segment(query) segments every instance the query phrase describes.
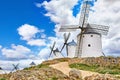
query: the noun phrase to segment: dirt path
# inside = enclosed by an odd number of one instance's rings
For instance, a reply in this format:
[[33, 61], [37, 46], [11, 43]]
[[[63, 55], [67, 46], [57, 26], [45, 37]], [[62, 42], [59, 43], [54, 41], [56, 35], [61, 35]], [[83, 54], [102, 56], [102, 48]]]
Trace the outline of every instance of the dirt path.
[[57, 64], [51, 65], [49, 66], [53, 68], [54, 68], [60, 71], [69, 76], [69, 73], [71, 69], [70, 67], [69, 69], [68, 62], [62, 62]]
[[[69, 76], [70, 69], [71, 70], [73, 69], [69, 67], [68, 62], [62, 62], [52, 65], [49, 66], [53, 68], [54, 68], [60, 71]], [[87, 76], [90, 76], [94, 74], [99, 74], [95, 72], [86, 71], [80, 70], [82, 77], [83, 78]]]

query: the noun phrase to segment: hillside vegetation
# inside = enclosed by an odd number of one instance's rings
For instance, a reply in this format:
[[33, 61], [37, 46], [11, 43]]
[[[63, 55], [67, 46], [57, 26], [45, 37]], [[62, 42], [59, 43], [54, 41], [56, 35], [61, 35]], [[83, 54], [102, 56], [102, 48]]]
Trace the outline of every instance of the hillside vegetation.
[[[22, 69], [24, 70], [19, 70], [15, 72], [7, 74], [0, 75], [0, 80], [119, 80], [120, 78], [120, 58], [106, 57], [100, 57], [96, 58], [71, 58], [73, 59], [69, 58], [63, 58], [51, 60], [45, 61], [43, 63], [36, 66], [31, 67], [27, 68]], [[49, 66], [52, 65], [57, 64], [63, 62], [67, 62], [70, 68], [71, 68], [71, 72], [70, 70], [69, 75], [64, 74], [64, 73], [59, 70], [55, 69]], [[87, 76], [83, 79], [82, 75], [81, 77], [81, 72], [78, 70], [83, 70], [87, 71], [96, 72], [100, 73], [102, 75], [97, 74], [89, 76]], [[63, 66], [65, 65], [60, 65]], [[108, 74], [107, 76], [105, 75]]]

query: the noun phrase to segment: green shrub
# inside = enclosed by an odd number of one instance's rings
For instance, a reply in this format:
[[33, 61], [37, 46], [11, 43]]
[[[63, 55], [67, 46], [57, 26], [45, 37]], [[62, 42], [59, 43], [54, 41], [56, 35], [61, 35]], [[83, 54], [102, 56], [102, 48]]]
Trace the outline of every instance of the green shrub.
[[49, 66], [45, 64], [40, 64], [36, 67], [39, 68], [48, 68]]
[[7, 80], [4, 78], [0, 78], [0, 80]]
[[56, 77], [52, 77], [51, 80], [58, 80], [58, 78]]

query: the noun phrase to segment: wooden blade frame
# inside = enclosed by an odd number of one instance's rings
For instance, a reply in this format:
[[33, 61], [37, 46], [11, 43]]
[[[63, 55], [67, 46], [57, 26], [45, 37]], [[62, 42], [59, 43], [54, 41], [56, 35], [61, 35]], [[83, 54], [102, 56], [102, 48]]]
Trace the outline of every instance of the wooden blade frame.
[[[84, 31], [85, 31], [84, 26], [86, 24], [86, 14], [88, 14], [87, 12], [89, 11], [87, 10], [88, 4], [87, 5], [88, 1], [85, 1], [85, 5], [83, 4], [85, 7], [84, 9], [85, 9], [84, 15], [83, 15], [83, 22], [82, 22], [81, 33], [80, 33], [80, 37], [79, 37], [80, 39], [79, 40], [80, 40], [78, 44], [78, 55], [77, 55], [78, 58], [79, 54], [82, 54], [82, 53], [80, 53], [80, 50], [82, 50], [82, 47], [81, 46], [82, 44], [81, 41], [82, 41], [82, 36]], [[82, 56], [80, 55], [80, 57]], [[81, 49], [79, 50], [79, 49]], [[82, 51], [81, 52], [82, 52]]]
[[51, 51], [49, 57], [52, 55], [56, 42], [54, 42], [52, 47], [50, 46]]
[[65, 41], [63, 46], [60, 52], [61, 53], [64, 48], [67, 44], [67, 42], [70, 36], [70, 32], [66, 37], [66, 32], [64, 35], [64, 41]]

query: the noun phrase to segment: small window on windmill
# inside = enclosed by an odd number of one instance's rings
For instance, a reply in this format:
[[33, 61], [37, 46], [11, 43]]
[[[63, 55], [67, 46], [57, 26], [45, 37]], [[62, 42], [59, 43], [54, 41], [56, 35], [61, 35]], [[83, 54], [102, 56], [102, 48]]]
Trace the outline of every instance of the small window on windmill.
[[88, 43], [88, 47], [91, 47], [90, 43], [89, 45]]
[[93, 35], [90, 36], [93, 37]]

